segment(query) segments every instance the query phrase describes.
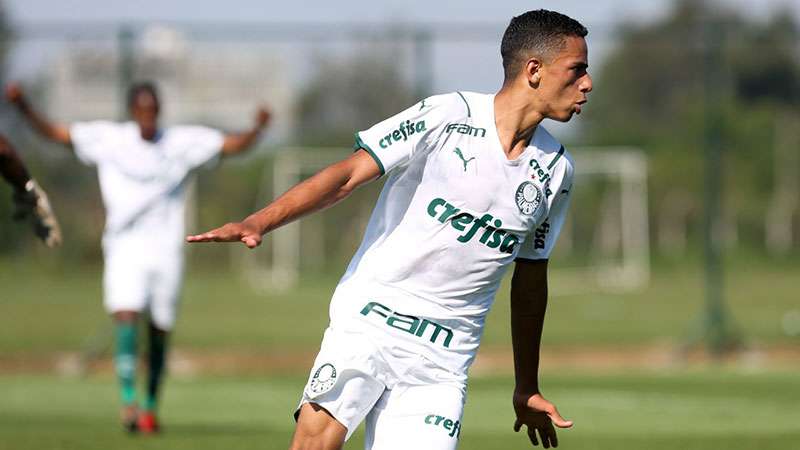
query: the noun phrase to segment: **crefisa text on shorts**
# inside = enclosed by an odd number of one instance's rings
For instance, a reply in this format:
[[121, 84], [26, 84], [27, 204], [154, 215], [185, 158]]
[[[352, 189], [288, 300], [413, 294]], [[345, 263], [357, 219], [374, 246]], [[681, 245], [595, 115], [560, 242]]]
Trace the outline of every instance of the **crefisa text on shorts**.
[[461, 424], [459, 420], [454, 421], [445, 417], [440, 415], [431, 414], [425, 417], [424, 421], [426, 425], [440, 426], [449, 432], [447, 436], [459, 438], [461, 431]]

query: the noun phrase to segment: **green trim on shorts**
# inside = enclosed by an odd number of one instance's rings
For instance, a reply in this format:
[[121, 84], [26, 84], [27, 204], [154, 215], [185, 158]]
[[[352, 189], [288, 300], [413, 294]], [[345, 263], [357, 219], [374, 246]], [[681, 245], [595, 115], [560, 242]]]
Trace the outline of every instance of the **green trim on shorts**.
[[354, 151], [357, 151], [359, 149], [363, 149], [374, 159], [377, 164], [380, 171], [380, 176], [383, 176], [385, 173], [385, 169], [381, 161], [370, 147], [366, 144], [363, 141], [360, 137], [358, 132], [355, 132], [355, 138]]

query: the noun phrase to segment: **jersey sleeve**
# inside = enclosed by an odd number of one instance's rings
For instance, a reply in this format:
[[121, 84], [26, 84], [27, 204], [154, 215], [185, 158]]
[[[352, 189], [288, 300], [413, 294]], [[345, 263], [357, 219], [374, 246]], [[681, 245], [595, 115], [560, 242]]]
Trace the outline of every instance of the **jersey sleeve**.
[[564, 167], [558, 188], [554, 192], [548, 215], [540, 225], [527, 236], [517, 255], [517, 259], [538, 260], [548, 259], [554, 248], [566, 218], [571, 199], [574, 169], [571, 163]]
[[446, 94], [427, 98], [422, 101], [398, 114], [376, 124], [370, 128], [356, 133], [354, 149], [364, 149], [371, 155], [379, 167], [382, 175], [407, 162], [416, 154], [432, 146], [440, 128], [449, 119], [453, 119], [453, 114], [458, 114], [459, 110], [453, 109], [463, 105], [454, 104], [452, 96], [457, 94]]
[[109, 121], [92, 121], [90, 122], [79, 122], [73, 123], [70, 127], [70, 138], [76, 155], [81, 162], [87, 165], [93, 166], [99, 164], [105, 158], [110, 157], [111, 153], [109, 147], [114, 145], [113, 140], [118, 131], [119, 124]]
[[203, 126], [182, 126], [176, 127], [175, 132], [183, 150], [182, 155], [183, 161], [190, 170], [202, 167], [212, 167], [218, 162], [221, 155], [224, 138], [223, 133], [215, 129]]

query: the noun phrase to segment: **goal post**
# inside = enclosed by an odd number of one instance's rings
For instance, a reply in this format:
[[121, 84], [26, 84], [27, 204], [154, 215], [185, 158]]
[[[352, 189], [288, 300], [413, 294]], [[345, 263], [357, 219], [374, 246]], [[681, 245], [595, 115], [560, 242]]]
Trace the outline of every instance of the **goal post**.
[[[262, 246], [267, 249], [260, 252], [237, 252], [240, 272], [251, 286], [258, 291], [277, 290], [288, 290], [298, 282], [301, 266], [301, 225], [296, 221], [277, 229], [265, 236]], [[268, 164], [263, 173], [258, 192], [255, 209], [260, 209], [274, 198], [285, 192], [293, 186], [314, 173], [331, 164], [342, 159], [344, 152], [337, 149], [306, 147], [287, 147], [275, 153], [271, 167]]]
[[[590, 292], [628, 291], [643, 288], [648, 284], [650, 275], [649, 224], [647, 190], [647, 160], [642, 150], [630, 147], [577, 147], [570, 150], [576, 162], [575, 181], [571, 209], [559, 240], [550, 273], [559, 296]], [[358, 230], [344, 228], [338, 224], [327, 226], [311, 218], [289, 224], [266, 235], [261, 248], [256, 252], [235, 250], [234, 261], [250, 286], [259, 291], [290, 289], [299, 282], [301, 271], [313, 262], [318, 266], [332, 259], [324, 242], [353, 234], [361, 237], [374, 201], [368, 204], [343, 203], [336, 208], [348, 208], [347, 215]], [[313, 147], [287, 147], [274, 154], [272, 164], [266, 164], [260, 185], [256, 208], [261, 207], [299, 182], [347, 155], [350, 150]], [[342, 250], [350, 256], [356, 251], [357, 240], [351, 246]]]
[[[581, 290], [628, 291], [646, 287], [650, 278], [649, 220], [647, 185], [647, 162], [645, 154], [639, 149], [631, 147], [577, 147], [570, 150], [575, 160], [575, 197], [568, 216], [569, 227], [558, 240], [557, 251], [575, 251], [576, 241], [591, 241], [589, 254], [581, 258], [584, 263], [566, 267], [557, 267], [552, 271], [554, 279], [559, 280], [559, 291], [562, 295], [571, 291], [578, 294]], [[575, 220], [585, 220], [582, 229], [588, 230], [587, 236], [575, 236]], [[587, 191], [597, 185], [604, 186], [603, 191], [594, 196], [589, 196]], [[590, 211], [587, 218], [578, 216], [577, 209]], [[596, 204], [585, 197], [591, 197], [600, 201]]]

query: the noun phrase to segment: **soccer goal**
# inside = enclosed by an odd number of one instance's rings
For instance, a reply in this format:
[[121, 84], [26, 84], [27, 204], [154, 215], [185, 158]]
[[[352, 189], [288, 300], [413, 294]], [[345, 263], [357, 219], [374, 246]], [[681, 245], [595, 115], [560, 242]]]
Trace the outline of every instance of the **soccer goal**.
[[551, 278], [561, 296], [593, 291], [629, 291], [643, 288], [650, 282], [649, 226], [647, 187], [647, 159], [641, 150], [629, 147], [577, 147], [570, 150], [575, 160], [576, 169], [572, 202], [566, 223], [555, 249]]
[[[582, 147], [569, 150], [577, 162], [572, 204], [551, 265], [551, 279], [558, 296], [603, 291], [626, 291], [640, 289], [648, 284], [650, 273], [646, 158], [639, 149], [625, 147]], [[295, 286], [304, 270], [314, 271], [334, 267], [341, 273], [357, 247], [377, 197], [379, 186], [368, 187], [358, 200], [352, 198], [321, 214], [309, 216], [266, 235], [261, 248], [255, 252], [236, 250], [235, 259], [239, 265], [239, 271], [255, 290], [284, 290]], [[350, 150], [325, 148], [291, 147], [276, 153], [270, 164], [265, 165], [256, 206], [260, 208], [274, 198], [326, 166], [347, 156]]]
[[[325, 252], [323, 245], [326, 232], [325, 227], [319, 226], [317, 221], [306, 218], [286, 225], [266, 235], [259, 251], [245, 252], [236, 251], [233, 259], [239, 262], [239, 271], [253, 288], [259, 291], [280, 290], [291, 289], [298, 281], [300, 272], [305, 264], [304, 259], [314, 259], [313, 265], [318, 266], [324, 262]], [[327, 166], [345, 157], [348, 151], [344, 149], [301, 147], [287, 147], [275, 154], [271, 165], [267, 164], [263, 173], [254, 210], [259, 209], [299, 182]], [[301, 233], [301, 227], [312, 229], [306, 233]], [[303, 258], [303, 254], [312, 254], [310, 258]]]

